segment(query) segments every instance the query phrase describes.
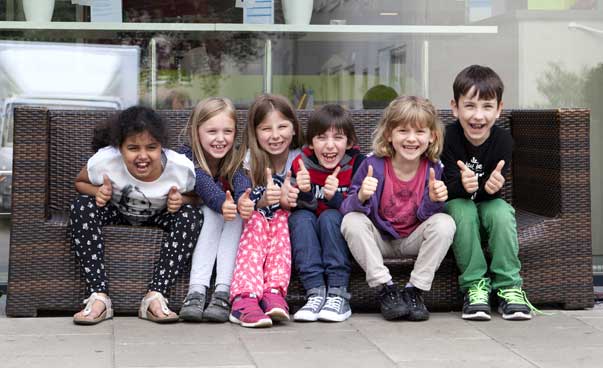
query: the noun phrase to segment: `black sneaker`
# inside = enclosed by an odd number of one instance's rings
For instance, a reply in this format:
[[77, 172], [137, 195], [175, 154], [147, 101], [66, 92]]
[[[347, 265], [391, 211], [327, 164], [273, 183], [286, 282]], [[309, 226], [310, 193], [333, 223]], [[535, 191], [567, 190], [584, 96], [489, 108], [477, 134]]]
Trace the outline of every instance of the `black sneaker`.
[[396, 285], [384, 285], [379, 292], [378, 297], [380, 304], [381, 313], [386, 320], [393, 320], [400, 319], [407, 316], [409, 313], [409, 309], [404, 300]]
[[184, 301], [179, 314], [180, 319], [190, 322], [201, 322], [203, 319], [203, 313], [206, 299], [206, 295], [198, 292], [194, 292], [187, 295]]
[[424, 300], [422, 294], [422, 290], [415, 287], [406, 287], [403, 292], [403, 298], [409, 309], [409, 313], [407, 319], [411, 321], [424, 321], [429, 319], [429, 312], [424, 304]]
[[530, 320], [532, 317], [531, 310], [536, 310], [529, 302], [525, 293], [520, 287], [513, 287], [515, 288], [499, 289], [497, 293], [499, 304], [498, 310], [504, 320]]
[[489, 296], [490, 290], [486, 282], [486, 279], [481, 279], [480, 281], [473, 284], [467, 291], [464, 296], [464, 301], [462, 314], [462, 318], [466, 320], [485, 321], [489, 321], [491, 318], [491, 309], [489, 303]]
[[208, 306], [203, 313], [203, 321], [214, 322], [227, 322], [229, 318], [229, 314], [231, 309], [231, 305], [229, 299], [229, 293], [221, 291], [215, 291], [213, 294]]

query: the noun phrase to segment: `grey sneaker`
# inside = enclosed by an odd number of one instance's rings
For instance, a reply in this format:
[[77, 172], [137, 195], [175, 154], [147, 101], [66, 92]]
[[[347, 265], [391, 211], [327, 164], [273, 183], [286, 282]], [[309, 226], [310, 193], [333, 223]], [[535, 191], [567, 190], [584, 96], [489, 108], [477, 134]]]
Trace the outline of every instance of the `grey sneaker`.
[[337, 322], [344, 321], [350, 317], [352, 313], [349, 301], [351, 297], [350, 293], [348, 293], [346, 287], [329, 287], [325, 304], [319, 313], [318, 317], [320, 321]]
[[203, 321], [214, 322], [224, 322], [228, 321], [230, 312], [231, 306], [229, 299], [229, 293], [221, 291], [215, 291], [213, 294], [208, 306], [203, 313]]
[[326, 300], [326, 289], [323, 285], [323, 287], [309, 289], [306, 294], [307, 300], [306, 304], [299, 310], [295, 313], [293, 317], [295, 321], [299, 321], [310, 322], [317, 321], [319, 317], [319, 313], [321, 309], [324, 305]]
[[203, 318], [204, 306], [205, 308], [206, 295], [198, 292], [194, 292], [187, 295], [184, 301], [179, 314], [180, 319], [190, 322], [201, 322]]

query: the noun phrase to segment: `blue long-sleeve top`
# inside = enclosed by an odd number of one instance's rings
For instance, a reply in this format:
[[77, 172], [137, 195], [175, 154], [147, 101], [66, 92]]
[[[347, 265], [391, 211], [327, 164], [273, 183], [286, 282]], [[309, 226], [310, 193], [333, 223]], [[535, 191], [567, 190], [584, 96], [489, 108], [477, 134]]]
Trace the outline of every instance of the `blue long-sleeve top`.
[[226, 190], [230, 190], [236, 203], [239, 197], [244, 193], [246, 189], [251, 187], [251, 181], [244, 173], [242, 169], [238, 169], [233, 176], [232, 184], [233, 188], [228, 188], [228, 184], [224, 178], [216, 177], [212, 177], [211, 174], [200, 168], [194, 159], [192, 150], [188, 145], [183, 145], [177, 151], [183, 154], [195, 163], [195, 174], [196, 178], [195, 189], [196, 194], [202, 199], [203, 203], [216, 212], [222, 214], [222, 206], [226, 198]]

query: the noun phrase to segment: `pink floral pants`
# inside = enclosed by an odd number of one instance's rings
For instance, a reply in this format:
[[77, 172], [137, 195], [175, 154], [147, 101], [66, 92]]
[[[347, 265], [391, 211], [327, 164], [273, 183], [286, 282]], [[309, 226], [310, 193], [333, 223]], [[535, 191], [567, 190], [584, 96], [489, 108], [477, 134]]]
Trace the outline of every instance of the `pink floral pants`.
[[260, 299], [264, 290], [272, 288], [279, 289], [284, 297], [286, 294], [290, 279], [291, 269], [291, 249], [288, 225], [289, 212], [281, 209], [276, 211], [273, 218], [268, 221], [260, 212], [254, 211], [251, 218], [246, 222], [239, 245], [230, 293], [231, 300], [243, 293], [255, 293]]

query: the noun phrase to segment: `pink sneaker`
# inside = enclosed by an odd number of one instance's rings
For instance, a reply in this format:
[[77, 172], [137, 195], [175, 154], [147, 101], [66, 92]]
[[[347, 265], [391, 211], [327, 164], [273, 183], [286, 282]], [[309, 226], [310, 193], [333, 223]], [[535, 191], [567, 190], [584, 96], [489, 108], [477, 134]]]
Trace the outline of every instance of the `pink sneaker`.
[[272, 320], [263, 312], [258, 303], [258, 300], [255, 294], [244, 293], [236, 298], [234, 300], [229, 318], [230, 322], [237, 323], [244, 327], [272, 327]]
[[284, 298], [281, 294], [279, 290], [273, 288], [264, 290], [260, 305], [265, 314], [269, 316], [274, 321], [288, 321], [289, 319], [288, 306]]

